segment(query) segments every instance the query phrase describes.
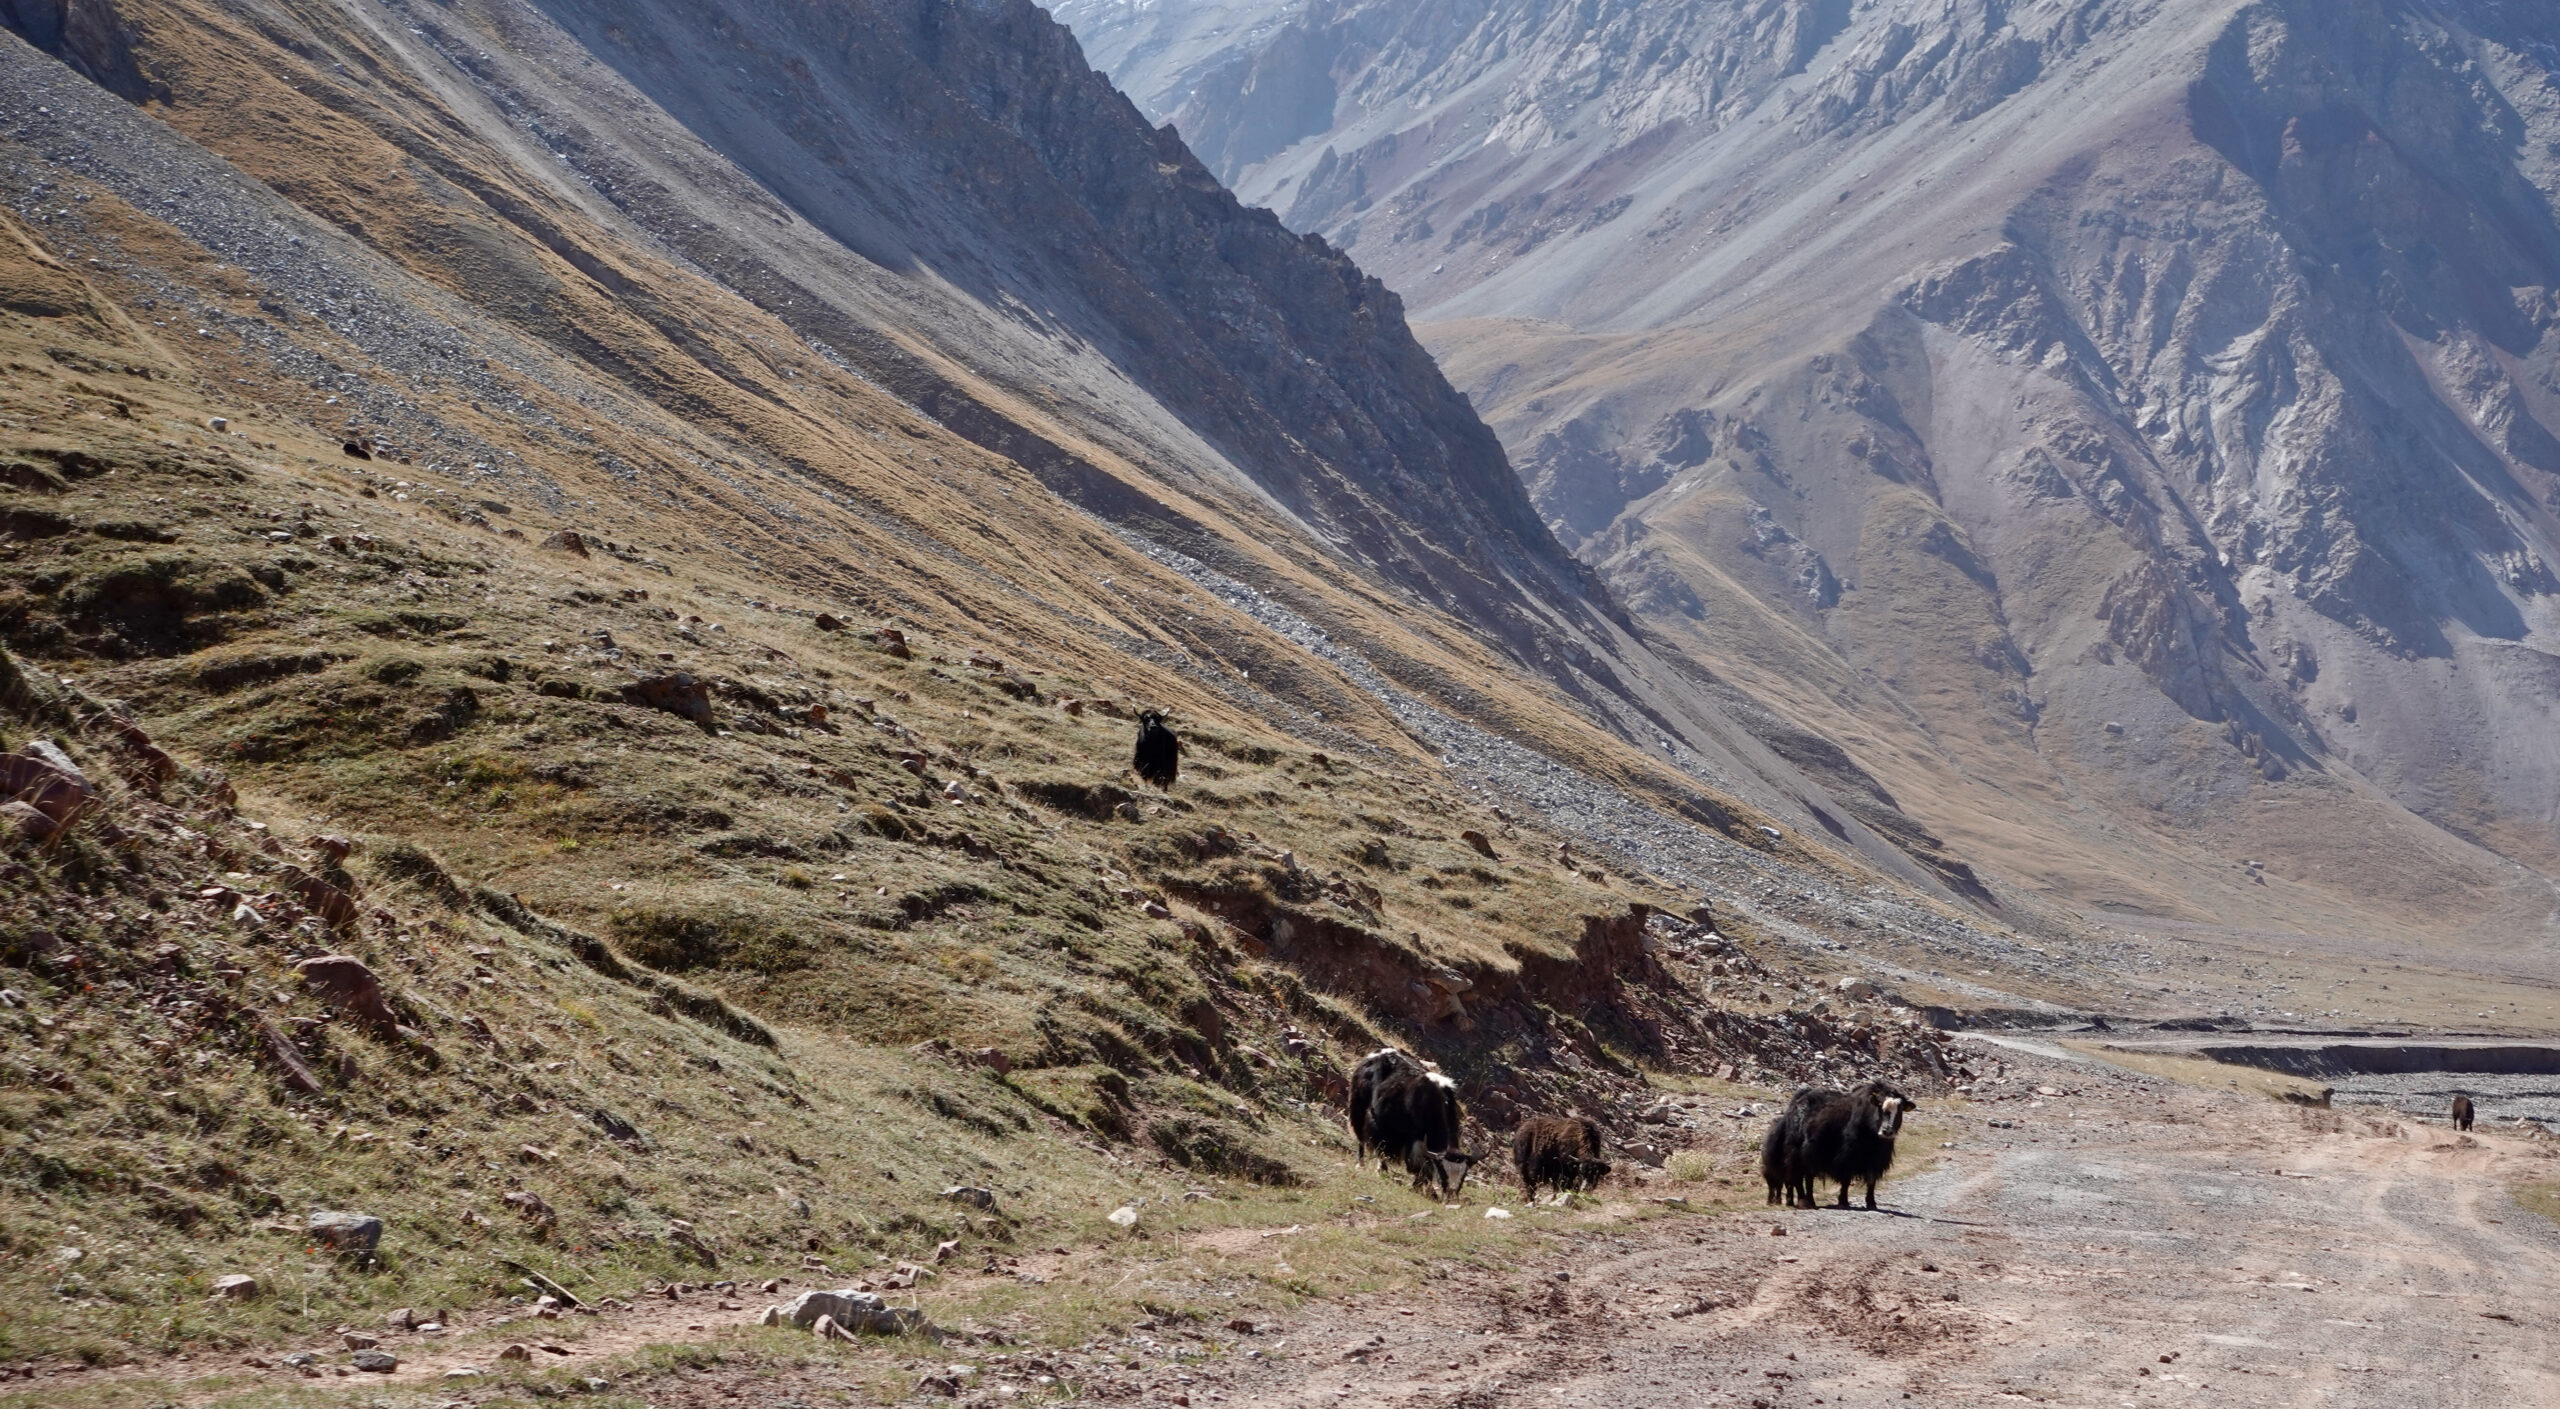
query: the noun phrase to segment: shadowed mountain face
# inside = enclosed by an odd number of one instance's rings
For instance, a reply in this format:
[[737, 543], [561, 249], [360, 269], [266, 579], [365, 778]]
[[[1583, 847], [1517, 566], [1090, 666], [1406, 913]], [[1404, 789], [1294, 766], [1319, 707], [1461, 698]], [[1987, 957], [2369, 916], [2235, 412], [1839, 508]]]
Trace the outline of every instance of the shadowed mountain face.
[[[1851, 751], [1919, 815], [2013, 875], [2089, 902], [2202, 918], [2179, 894], [2197, 875], [2268, 871], [2308, 890], [2205, 908], [2259, 924], [2484, 921], [2505, 943], [2548, 934], [2540, 878], [2560, 856], [2553, 715], [2560, 702], [2560, 438], [2559, 12], [2532, 5], [2210, 0], [1564, 5], [1494, 2], [1280, 6], [1271, 37], [1186, 93], [1169, 117], [1244, 195], [1337, 242], [1414, 303], [1426, 339], [1503, 435], [1544, 516], [1642, 617]], [[1099, 53], [1127, 45], [1133, 11], [1087, 2], [1061, 8]]]

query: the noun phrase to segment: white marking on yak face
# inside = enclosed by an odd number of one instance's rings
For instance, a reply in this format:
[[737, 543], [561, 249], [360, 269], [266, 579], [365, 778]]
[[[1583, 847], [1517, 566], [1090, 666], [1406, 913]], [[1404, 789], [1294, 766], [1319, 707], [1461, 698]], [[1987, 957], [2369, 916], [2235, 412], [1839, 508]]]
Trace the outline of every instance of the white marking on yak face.
[[1429, 1080], [1440, 1088], [1453, 1092], [1457, 1089], [1456, 1083], [1450, 1077], [1435, 1071], [1425, 1073]]
[[1881, 1099], [1877, 1129], [1879, 1137], [1889, 1139], [1896, 1137], [1910, 1103], [1905, 1098], [1898, 1096], [1888, 1096]]
[[1382, 1057], [1401, 1055], [1400, 1050], [1390, 1046], [1379, 1049], [1368, 1056], [1367, 1060], [1373, 1060]]

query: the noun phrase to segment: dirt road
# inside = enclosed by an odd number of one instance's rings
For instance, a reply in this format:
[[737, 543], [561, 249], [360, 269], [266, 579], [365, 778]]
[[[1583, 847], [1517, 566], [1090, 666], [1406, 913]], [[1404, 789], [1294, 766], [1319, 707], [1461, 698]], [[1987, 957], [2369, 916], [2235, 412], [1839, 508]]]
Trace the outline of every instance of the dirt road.
[[[611, 1372], [610, 1401], [668, 1409], [726, 1409], [873, 1402], [884, 1387], [918, 1385], [921, 1401], [989, 1408], [1068, 1393], [1094, 1401], [1226, 1409], [1397, 1406], [1401, 1409], [1796, 1409], [1800, 1406], [2337, 1406], [2344, 1409], [2560, 1409], [2560, 1228], [2514, 1204], [2518, 1186], [2560, 1180], [2560, 1142], [2416, 1124], [2383, 1108], [2305, 1109], [2085, 1063], [2052, 1063], [2011, 1050], [2008, 1080], [1962, 1110], [1924, 1109], [1903, 1138], [1905, 1176], [1887, 1185], [1884, 1213], [1774, 1210], [1595, 1223], [1569, 1258], [1512, 1272], [1451, 1268], [1427, 1296], [1323, 1303], [1243, 1337], [1203, 1326], [1150, 1328], [1067, 1352], [870, 1348], [854, 1356], [709, 1358], [670, 1369], [636, 1369], [633, 1352], [657, 1343], [697, 1343], [751, 1320], [749, 1308], [653, 1303], [574, 1327], [567, 1364]], [[441, 1379], [452, 1364], [486, 1362], [495, 1345], [408, 1347], [392, 1388], [437, 1386], [463, 1403], [505, 1394]], [[1469, 1216], [1509, 1190], [1470, 1191]]]
[[1463, 1284], [1430, 1304], [1332, 1308], [1285, 1329], [1290, 1353], [1167, 1388], [1196, 1404], [1257, 1405], [1859, 1406], [1921, 1404], [2460, 1406], [2560, 1406], [2560, 1358], [2551, 1347], [2560, 1277], [2560, 1230], [2512, 1205], [2514, 1183], [2560, 1176], [2549, 1145], [2491, 1136], [2473, 1142], [2377, 1112], [2303, 1110], [2084, 1068], [2030, 1072], [2021, 1094], [1919, 1125], [1906, 1149], [1935, 1165], [1888, 1187], [1890, 1213], [1783, 1212], [1699, 1221], [1592, 1248], [1573, 1265]]

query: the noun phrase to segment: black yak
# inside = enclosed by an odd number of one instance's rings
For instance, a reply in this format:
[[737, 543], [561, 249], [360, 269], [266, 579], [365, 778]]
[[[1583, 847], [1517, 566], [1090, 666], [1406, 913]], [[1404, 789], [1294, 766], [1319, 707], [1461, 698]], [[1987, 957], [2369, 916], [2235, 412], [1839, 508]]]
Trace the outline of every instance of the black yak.
[[1815, 1182], [1828, 1179], [1840, 1184], [1837, 1207], [1848, 1209], [1852, 1183], [1865, 1182], [1865, 1208], [1876, 1210], [1875, 1190], [1894, 1158], [1894, 1144], [1904, 1117], [1915, 1103], [1887, 1083], [1870, 1080], [1845, 1093], [1816, 1087], [1798, 1091], [1764, 1143], [1764, 1175], [1772, 1185], [1773, 1199], [1782, 1184], [1792, 1206], [1813, 1207]]
[[1170, 789], [1176, 781], [1182, 744], [1178, 736], [1165, 726], [1162, 712], [1150, 710], [1141, 714], [1131, 768], [1143, 780], [1161, 789]]
[[1586, 1117], [1539, 1116], [1523, 1120], [1513, 1140], [1513, 1159], [1527, 1199], [1534, 1200], [1541, 1186], [1551, 1186], [1560, 1194], [1594, 1187], [1612, 1168], [1602, 1157], [1605, 1135], [1596, 1121]]
[[2468, 1131], [2473, 1127], [2475, 1113], [2473, 1103], [2467, 1095], [2457, 1093], [2452, 1100], [2451, 1113], [2452, 1123], [2457, 1130]]
[[1463, 1113], [1453, 1082], [1397, 1049], [1387, 1048], [1367, 1056], [1353, 1072], [1348, 1114], [1363, 1162], [1374, 1151], [1382, 1161], [1400, 1160], [1417, 1190], [1430, 1187], [1444, 1199], [1455, 1199], [1477, 1157], [1459, 1151]]

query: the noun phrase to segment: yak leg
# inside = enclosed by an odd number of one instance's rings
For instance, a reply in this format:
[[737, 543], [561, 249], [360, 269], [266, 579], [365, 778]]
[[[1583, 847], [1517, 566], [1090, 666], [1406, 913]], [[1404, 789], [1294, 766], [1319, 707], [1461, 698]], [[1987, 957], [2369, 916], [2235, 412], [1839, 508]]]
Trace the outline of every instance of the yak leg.
[[1841, 1179], [1836, 1208], [1846, 1210], [1850, 1208], [1851, 1187], [1855, 1180], [1854, 1176], [1845, 1176]]
[[1878, 1206], [1876, 1195], [1877, 1179], [1870, 1176], [1866, 1181], [1865, 1208], [1869, 1211], [1878, 1211]]

